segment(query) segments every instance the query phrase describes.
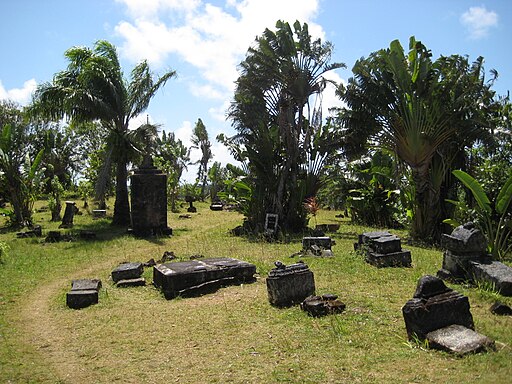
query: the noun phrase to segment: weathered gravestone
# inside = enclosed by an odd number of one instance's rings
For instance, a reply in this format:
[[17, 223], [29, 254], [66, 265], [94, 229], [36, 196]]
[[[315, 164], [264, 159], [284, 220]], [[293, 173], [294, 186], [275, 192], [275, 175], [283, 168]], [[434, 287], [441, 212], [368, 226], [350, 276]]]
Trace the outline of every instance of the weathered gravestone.
[[384, 267], [411, 267], [412, 261], [410, 251], [402, 249], [400, 238], [385, 231], [379, 231], [375, 232], [369, 232], [359, 235], [358, 242], [354, 244], [354, 249], [363, 251], [365, 255], [365, 261], [374, 266], [379, 268]]
[[478, 352], [492, 347], [495, 343], [486, 337], [474, 332], [474, 324], [470, 309], [469, 301], [467, 297], [447, 287], [442, 280], [434, 276], [426, 275], [419, 279], [414, 297], [406, 303], [402, 309], [404, 319], [409, 340], [418, 340], [422, 341], [426, 339], [431, 347], [459, 354], [463, 354], [471, 352]]
[[469, 222], [454, 229], [450, 235], [444, 233], [441, 238], [441, 246], [444, 248], [442, 268], [437, 273], [438, 277], [450, 280], [472, 280], [472, 271], [471, 262], [486, 263], [491, 261], [490, 256], [487, 252], [487, 241], [482, 233], [473, 223]]
[[197, 212], [197, 208], [193, 206], [193, 204], [196, 200], [196, 198], [190, 195], [186, 195], [185, 198], [185, 200], [188, 204], [189, 202], [189, 207], [187, 208], [187, 212], [191, 213], [195, 213]]
[[141, 286], [145, 285], [145, 280], [142, 276], [144, 270], [143, 268], [143, 264], [139, 262], [135, 262], [131, 263], [123, 263], [117, 266], [111, 273], [111, 277], [117, 287]]
[[167, 226], [167, 175], [153, 166], [151, 159], [146, 159], [143, 165], [134, 171], [131, 177], [131, 218], [132, 232], [137, 236], [145, 237], [163, 235], [171, 235], [173, 230]]
[[106, 210], [104, 209], [94, 209], [96, 210], [92, 210], [92, 215], [94, 219], [105, 218], [106, 216]]
[[62, 221], [62, 222], [59, 227], [60, 228], [72, 228], [73, 226], [74, 215], [78, 212], [78, 208], [76, 207], [76, 203], [72, 201], [65, 201], [66, 205], [64, 215]]
[[315, 294], [315, 285], [313, 273], [305, 263], [300, 262], [286, 266], [277, 260], [275, 268], [269, 271], [266, 281], [268, 296], [269, 301], [271, 305], [279, 307], [285, 307], [300, 303], [308, 297]]
[[443, 234], [441, 244], [446, 250], [443, 255], [443, 262], [442, 267], [437, 274], [440, 278], [457, 281], [462, 281], [485, 282], [491, 285], [504, 296], [512, 296], [512, 268], [500, 262], [492, 260], [491, 256], [487, 252], [487, 241], [484, 235], [473, 223], [469, 222], [454, 229], [450, 235]]
[[256, 271], [255, 265], [246, 262], [231, 258], [210, 258], [206, 259], [158, 264], [153, 267], [153, 282], [156, 287], [162, 290], [166, 299], [172, 299], [178, 296], [187, 297], [200, 295], [216, 291], [221, 287], [231, 285], [254, 282], [255, 280], [254, 275]]
[[346, 306], [344, 303], [339, 300], [337, 295], [331, 294], [325, 294], [321, 296], [310, 296], [305, 299], [300, 305], [301, 309], [308, 313], [310, 315], [314, 317], [319, 317], [324, 316], [330, 314], [334, 314], [341, 313], [345, 310]]
[[84, 308], [94, 304], [98, 304], [98, 293], [101, 287], [101, 280], [97, 279], [79, 279], [77, 280], [72, 280], [72, 286], [71, 291], [66, 294], [66, 303], [69, 308], [78, 309]]
[[300, 252], [301, 256], [314, 256], [329, 257], [334, 256], [331, 247], [335, 243], [330, 237], [324, 236], [315, 237], [311, 236], [309, 237], [303, 237], [302, 242], [302, 251]]

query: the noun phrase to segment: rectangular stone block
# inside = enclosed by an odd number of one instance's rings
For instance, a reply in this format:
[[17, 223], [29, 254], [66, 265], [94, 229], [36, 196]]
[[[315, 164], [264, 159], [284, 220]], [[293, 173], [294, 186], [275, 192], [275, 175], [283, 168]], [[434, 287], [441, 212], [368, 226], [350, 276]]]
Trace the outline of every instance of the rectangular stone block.
[[376, 253], [382, 254], [386, 254], [390, 253], [399, 252], [401, 251], [401, 242], [399, 237], [395, 236], [384, 236], [379, 238], [370, 239], [368, 242], [370, 249]]
[[493, 340], [470, 329], [460, 325], [451, 325], [431, 332], [426, 335], [430, 347], [433, 348], [442, 350], [459, 355], [464, 355], [470, 353], [476, 353], [495, 348], [495, 343]]
[[97, 279], [75, 279], [77, 280], [72, 280], [71, 286], [72, 286], [71, 290], [74, 291], [81, 291], [94, 290], [99, 291], [102, 285], [101, 280]]
[[308, 269], [307, 270], [296, 272], [296, 273], [273, 277], [271, 276], [267, 277], [266, 281], [268, 297], [270, 304], [279, 307], [285, 307], [300, 303], [310, 296], [315, 294], [315, 285], [313, 272]]
[[78, 309], [84, 308], [89, 306], [93, 304], [98, 304], [98, 290], [73, 290], [68, 292], [66, 296], [66, 303], [69, 308]]
[[512, 268], [498, 261], [494, 261], [487, 264], [472, 262], [470, 264], [473, 277], [474, 275], [474, 280], [494, 284], [495, 289], [500, 292], [501, 295], [506, 296], [512, 296]]
[[323, 236], [324, 237], [304, 237], [302, 241], [302, 245], [304, 250], [310, 249], [313, 246], [317, 246], [324, 249], [331, 249], [332, 243], [331, 237], [327, 237]]
[[130, 287], [145, 286], [146, 282], [145, 278], [141, 277], [140, 278], [130, 279], [120, 280], [116, 283], [116, 287]]
[[214, 291], [219, 288], [226, 285], [234, 285], [254, 281], [254, 275], [256, 271], [255, 265], [242, 261], [230, 258], [212, 258], [208, 259], [160, 264], [153, 267], [153, 282], [156, 287], [161, 289], [168, 300], [178, 296], [194, 296]]
[[365, 260], [370, 264], [374, 266], [379, 268], [386, 267], [411, 267], [412, 263], [411, 254], [409, 250], [403, 250], [403, 251], [384, 254], [369, 251], [366, 255]]
[[142, 263], [137, 262], [133, 263], [125, 263], [121, 264], [117, 267], [111, 272], [112, 280], [117, 283], [119, 280], [123, 280], [139, 278], [143, 273], [143, 267]]
[[437, 295], [427, 299], [421, 298], [414, 298], [408, 301], [402, 309], [404, 319], [409, 340], [411, 340], [417, 337], [421, 340], [425, 339], [427, 334], [435, 330], [455, 324], [461, 325], [467, 328], [474, 329], [474, 324], [472, 316], [470, 312], [470, 306], [468, 298], [457, 292], [450, 291], [445, 293]]

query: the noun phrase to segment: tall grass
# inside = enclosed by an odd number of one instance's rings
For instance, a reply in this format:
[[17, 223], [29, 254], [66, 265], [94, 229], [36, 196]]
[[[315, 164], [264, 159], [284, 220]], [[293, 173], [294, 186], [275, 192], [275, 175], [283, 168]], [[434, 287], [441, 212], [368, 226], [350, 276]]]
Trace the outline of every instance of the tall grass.
[[[311, 318], [297, 307], [279, 309], [269, 306], [264, 279], [275, 261], [296, 262], [289, 256], [301, 249], [300, 236], [287, 243], [273, 243], [230, 236], [229, 230], [242, 222], [242, 217], [236, 213], [210, 211], [206, 204], [196, 204], [199, 212], [190, 219], [178, 219], [178, 214], [169, 214], [169, 224], [175, 232], [171, 238], [138, 239], [110, 226], [108, 220], [93, 220], [86, 214], [75, 217], [75, 230], [89, 228], [97, 233], [97, 240], [47, 244], [38, 239], [16, 239], [14, 233], [2, 233], [0, 237], [10, 248], [0, 265], [0, 382], [75, 383], [151, 383], [172, 382], [195, 383], [343, 383], [482, 382], [507, 383], [512, 373], [512, 318], [494, 316], [488, 310], [496, 297], [512, 306], [510, 298], [482, 293], [479, 288], [455, 285], [451, 287], [469, 296], [477, 331], [498, 340], [498, 352], [457, 358], [408, 343], [401, 308], [414, 292], [418, 278], [425, 274], [435, 274], [442, 261], [442, 251], [404, 246], [412, 251], [413, 268], [377, 269], [367, 264], [352, 248], [358, 234], [368, 229], [342, 221], [340, 230], [331, 236], [336, 242], [333, 258], [303, 258], [315, 275], [317, 293], [336, 293], [347, 306], [345, 313], [321, 318]], [[186, 260], [192, 255], [235, 257], [256, 264], [259, 276], [255, 283], [224, 288], [214, 293], [195, 298], [168, 300], [150, 284], [145, 287], [118, 289], [109, 281], [110, 272], [119, 262], [157, 260], [165, 251], [173, 251], [180, 260]], [[74, 278], [99, 278], [104, 282], [98, 304], [81, 310], [71, 310], [65, 306], [65, 296]], [[46, 231], [58, 228], [58, 223], [50, 223], [47, 214], [37, 214], [36, 218]], [[317, 214], [318, 223], [336, 222], [335, 212], [321, 211]], [[144, 276], [151, 282], [152, 270], [147, 269]], [[404, 238], [406, 233], [391, 231]]]

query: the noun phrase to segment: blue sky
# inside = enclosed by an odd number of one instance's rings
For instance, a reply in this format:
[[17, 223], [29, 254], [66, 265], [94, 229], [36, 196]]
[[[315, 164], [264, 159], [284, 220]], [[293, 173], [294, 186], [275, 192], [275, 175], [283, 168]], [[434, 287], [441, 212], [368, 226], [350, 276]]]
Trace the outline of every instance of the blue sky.
[[[0, 26], [0, 99], [10, 99], [25, 105], [37, 84], [51, 80], [53, 75], [67, 66], [63, 53], [75, 44], [92, 47], [95, 41], [105, 39], [117, 46], [125, 75], [142, 59], [147, 59], [155, 73], [170, 69], [177, 70], [178, 78], [171, 81], [156, 95], [147, 111], [151, 122], [161, 124], [166, 131], [172, 131], [187, 144], [196, 120], [201, 117], [206, 126], [213, 144], [214, 161], [229, 162], [227, 150], [214, 140], [218, 133], [233, 134], [230, 123], [225, 121], [225, 111], [231, 99], [237, 74], [236, 66], [244, 57], [247, 49], [266, 27], [273, 29], [277, 20], [308, 22], [312, 35], [332, 42], [335, 47], [332, 62], [345, 62], [348, 68], [329, 75], [333, 80], [344, 81], [350, 77], [352, 67], [357, 59], [379, 49], [387, 47], [392, 40], [399, 39], [407, 49], [409, 37], [413, 35], [431, 49], [434, 57], [453, 54], [468, 55], [471, 61], [483, 55], [486, 70], [496, 69], [500, 75], [494, 87], [501, 95], [512, 89], [512, 53], [510, 39], [512, 35], [512, 1], [502, 0], [352, 0], [121, 0], [0, 0], [2, 19]], [[323, 98], [324, 109], [338, 103], [331, 90]], [[196, 170], [192, 166], [187, 177], [191, 180]], [[192, 152], [193, 159], [200, 155]], [[139, 119], [145, 122], [146, 114]]]

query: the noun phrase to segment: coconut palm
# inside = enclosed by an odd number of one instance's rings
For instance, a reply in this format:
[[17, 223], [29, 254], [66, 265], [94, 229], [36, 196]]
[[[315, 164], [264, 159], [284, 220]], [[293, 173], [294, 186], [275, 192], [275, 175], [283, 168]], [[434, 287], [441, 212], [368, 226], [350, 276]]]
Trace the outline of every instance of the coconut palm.
[[191, 139], [192, 144], [191, 148], [200, 149], [201, 151], [201, 158], [196, 162], [199, 164], [198, 175], [197, 179], [201, 184], [201, 200], [204, 201], [205, 195], [205, 190], [207, 181], [208, 173], [208, 164], [213, 157], [213, 154], [211, 150], [211, 142], [210, 144], [208, 133], [204, 124], [199, 118], [193, 130], [193, 133]]
[[124, 79], [116, 49], [111, 43], [102, 40], [95, 43], [93, 49], [85, 47], [73, 47], [64, 53], [69, 62], [67, 69], [55, 74], [53, 81], [41, 84], [36, 90], [33, 110], [55, 119], [66, 117], [78, 122], [99, 121], [110, 133], [108, 143], [116, 169], [116, 197], [114, 209], [113, 224], [120, 225], [130, 225], [130, 214], [127, 183], [127, 166], [135, 152], [129, 134], [129, 124], [131, 120], [147, 109], [150, 101], [156, 93], [168, 80], [176, 75], [175, 71], [169, 71], [156, 78], [151, 72], [147, 62], [143, 61], [134, 67], [129, 81]]

